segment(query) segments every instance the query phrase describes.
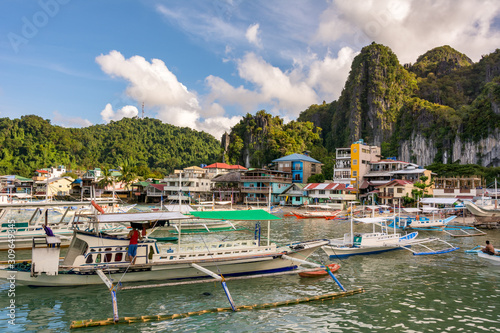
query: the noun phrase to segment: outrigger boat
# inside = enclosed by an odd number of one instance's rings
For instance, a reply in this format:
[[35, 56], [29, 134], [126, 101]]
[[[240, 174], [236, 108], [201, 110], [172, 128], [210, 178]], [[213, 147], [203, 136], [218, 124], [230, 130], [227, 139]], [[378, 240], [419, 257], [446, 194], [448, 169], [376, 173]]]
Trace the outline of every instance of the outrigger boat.
[[[33, 237], [32, 256], [32, 263], [14, 264], [0, 266], [0, 279], [6, 279], [15, 274], [17, 284], [36, 286], [70, 286], [100, 284], [102, 281], [98, 271], [104, 272], [111, 280], [123, 282], [132, 282], [162, 280], [195, 279], [209, 276], [211, 271], [226, 276], [236, 276], [289, 271], [296, 270], [301, 263], [320, 247], [327, 244], [328, 240], [317, 240], [295, 243], [284, 246], [279, 246], [269, 241], [270, 221], [280, 219], [259, 209], [250, 211], [206, 212], [192, 212], [200, 218], [210, 218], [232, 220], [268, 221], [268, 242], [260, 242], [260, 226], [253, 239], [232, 241], [183, 244], [181, 240], [182, 230], [177, 244], [159, 243], [155, 240], [146, 238], [138, 243], [136, 262], [133, 266], [125, 259], [129, 240], [124, 237], [107, 235], [100, 233], [79, 230], [75, 230], [68, 252], [63, 260], [59, 261], [59, 240], [55, 237]], [[153, 212], [151, 213], [131, 213], [95, 215], [93, 221], [96, 231], [102, 223], [128, 223], [140, 229], [146, 229], [168, 221], [180, 221], [190, 218], [178, 212]]]
[[[416, 214], [415, 216], [404, 216], [406, 217], [397, 216], [393, 217], [393, 222], [389, 225], [390, 227], [405, 230], [410, 229], [414, 230], [437, 231], [442, 231], [454, 237], [459, 237], [482, 236], [487, 234], [472, 226], [449, 225], [450, 223], [458, 217], [454, 215], [444, 218], [444, 212], [448, 209], [441, 209], [430, 207], [424, 207], [423, 209], [415, 208], [402, 208], [403, 212], [407, 213]], [[422, 213], [427, 214], [432, 214], [432, 220], [429, 217], [418, 215]]]
[[332, 219], [338, 216], [341, 212], [341, 210], [332, 210], [331, 206], [325, 205], [308, 205], [306, 209], [315, 208], [318, 210], [308, 210], [304, 212], [292, 211], [290, 214], [294, 216], [298, 219], [322, 218], [327, 219]]
[[[389, 233], [387, 224], [388, 218], [377, 217], [365, 218], [354, 218], [351, 214], [351, 229], [349, 233], [344, 234], [344, 238], [331, 239], [328, 244], [321, 248], [328, 254], [330, 258], [343, 258], [358, 255], [365, 255], [381, 253], [393, 250], [404, 249], [411, 251], [415, 255], [425, 255], [447, 253], [459, 249], [440, 239], [432, 238], [417, 239], [418, 232], [414, 232], [404, 235], [397, 233], [395, 228], [393, 233]], [[367, 224], [372, 224], [373, 228], [373, 232], [369, 233], [354, 233], [353, 226], [354, 221]], [[430, 243], [439, 244], [439, 249], [435, 250], [430, 247]], [[375, 227], [376, 225], [380, 226], [381, 232], [376, 232]], [[411, 248], [423, 248], [422, 252]]]
[[482, 252], [481, 248], [483, 248], [479, 245], [469, 250], [464, 251], [466, 252], [464, 253], [472, 253], [477, 254], [478, 257], [488, 260], [492, 265], [500, 265], [500, 249], [495, 248], [495, 254], [490, 254]]
[[[60, 238], [60, 246], [69, 246], [73, 233], [74, 229], [88, 230], [92, 227], [89, 224], [88, 213], [79, 213], [82, 208], [86, 211], [91, 211], [93, 216], [96, 212], [90, 202], [30, 202], [28, 203], [12, 203], [5, 205], [0, 205], [0, 220], [2, 220], [0, 228], [0, 250], [6, 250], [15, 246], [15, 249], [31, 249], [33, 237], [45, 237], [45, 232], [42, 225], [47, 224], [54, 234]], [[102, 224], [99, 229], [108, 234], [119, 235], [127, 234], [128, 230], [126, 226], [118, 224]], [[114, 201], [102, 201], [104, 208], [107, 203], [112, 205]], [[63, 209], [62, 213], [52, 214], [56, 209]], [[12, 242], [14, 239], [14, 245], [9, 246]], [[15, 235], [10, 237], [9, 234]]]

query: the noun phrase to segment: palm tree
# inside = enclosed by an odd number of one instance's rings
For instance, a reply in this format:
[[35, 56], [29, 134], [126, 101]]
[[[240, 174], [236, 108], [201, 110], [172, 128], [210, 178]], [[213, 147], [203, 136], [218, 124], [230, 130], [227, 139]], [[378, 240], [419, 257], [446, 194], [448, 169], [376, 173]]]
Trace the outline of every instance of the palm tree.
[[115, 178], [112, 174], [112, 173], [108, 168], [104, 167], [102, 169], [102, 178], [98, 181], [98, 185], [103, 188], [108, 187], [106, 186], [112, 185], [113, 197], [114, 200], [115, 194]]
[[125, 188], [128, 189], [129, 185], [138, 177], [135, 173], [135, 166], [131, 164], [134, 162], [129, 159], [125, 159], [120, 167], [121, 171], [121, 176], [118, 177], [118, 180], [121, 181], [125, 184]]

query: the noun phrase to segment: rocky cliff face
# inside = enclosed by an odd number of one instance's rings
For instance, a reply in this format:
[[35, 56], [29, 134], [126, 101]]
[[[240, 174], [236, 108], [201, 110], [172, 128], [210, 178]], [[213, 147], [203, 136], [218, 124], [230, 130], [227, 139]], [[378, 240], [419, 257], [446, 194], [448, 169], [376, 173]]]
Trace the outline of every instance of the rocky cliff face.
[[458, 135], [455, 140], [451, 142], [451, 146], [443, 149], [441, 160], [437, 161], [434, 159], [438, 154], [438, 150], [434, 139], [427, 138], [420, 134], [414, 134], [407, 140], [402, 141], [399, 148], [398, 153], [399, 158], [404, 161], [409, 161], [421, 165], [429, 165], [435, 162], [439, 162], [445, 164], [449, 163], [450, 161], [462, 164], [476, 164], [488, 167], [500, 167], [500, 130], [497, 129], [495, 132], [482, 139], [478, 142], [468, 141], [463, 141]]

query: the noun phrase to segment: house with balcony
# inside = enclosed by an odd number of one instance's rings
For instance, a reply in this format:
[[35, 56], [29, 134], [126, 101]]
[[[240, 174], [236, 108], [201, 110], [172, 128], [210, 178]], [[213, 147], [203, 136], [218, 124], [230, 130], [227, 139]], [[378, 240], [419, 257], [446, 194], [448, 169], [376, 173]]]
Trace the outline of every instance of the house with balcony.
[[5, 175], [0, 177], [0, 202], [5, 202], [12, 201], [14, 198], [19, 199], [30, 198], [32, 194], [33, 186], [33, 181], [31, 178], [27, 178], [16, 175]]
[[485, 182], [483, 178], [478, 176], [474, 176], [468, 177], [463, 176], [461, 177], [438, 177], [433, 179], [434, 183], [433, 196], [436, 198], [455, 198], [464, 200], [468, 199], [472, 199], [476, 196], [481, 196], [485, 188]]
[[[364, 175], [362, 184], [360, 186], [360, 190], [365, 193], [373, 191], [381, 185], [386, 184], [395, 179], [409, 181], [413, 183], [420, 181], [420, 177], [425, 176], [427, 177], [426, 184], [431, 184], [431, 179], [432, 171], [421, 167], [416, 164], [397, 160], [395, 158], [391, 158], [369, 163], [370, 170]], [[426, 194], [433, 195], [433, 188], [432, 186], [426, 189]]]
[[234, 171], [227, 173], [218, 175], [211, 179], [212, 183], [212, 197], [214, 201], [230, 201], [233, 203], [238, 203], [242, 201], [241, 188], [240, 190], [242, 172], [238, 171]]
[[403, 203], [403, 197], [407, 196], [412, 198], [412, 191], [414, 188], [413, 182], [409, 180], [394, 179], [382, 185], [378, 186], [378, 193], [379, 203], [385, 205], [393, 206]]
[[179, 192], [181, 192], [180, 199], [182, 201], [202, 201], [211, 200], [212, 196], [211, 187], [212, 189], [212, 182], [209, 176], [209, 171], [197, 166], [193, 166], [179, 170], [174, 170], [174, 174], [167, 176], [158, 184], [150, 184], [147, 188], [146, 196], [148, 200], [155, 198], [154, 200], [159, 201], [161, 197], [170, 201], [179, 201]]
[[280, 199], [279, 195], [292, 183], [292, 177], [291, 172], [263, 169], [251, 169], [241, 174], [240, 182], [241, 186], [240, 189], [244, 204], [268, 204], [269, 201], [273, 204], [279, 203]]
[[225, 174], [231, 172], [243, 172], [247, 170], [248, 169], [240, 165], [231, 165], [224, 163], [217, 162], [203, 167], [203, 169], [207, 171], [207, 175], [210, 179], [216, 176], [221, 174]]
[[41, 181], [52, 178], [59, 178], [63, 176], [66, 172], [66, 170], [65, 166], [60, 166], [56, 167], [46, 168], [36, 170], [32, 179], [34, 181]]
[[352, 185], [343, 183], [311, 183], [306, 185], [304, 189], [306, 191], [309, 199], [309, 203], [314, 204], [327, 204], [335, 209], [345, 209], [350, 201], [356, 200], [356, 189]]
[[309, 177], [313, 175], [322, 173], [322, 163], [306, 155], [300, 154], [293, 154], [276, 159], [272, 161], [274, 165], [273, 169], [282, 172], [291, 173], [293, 183], [306, 183]]
[[376, 146], [372, 146], [365, 144], [363, 140], [359, 140], [351, 144], [351, 147], [347, 148], [336, 148], [336, 155], [333, 178], [333, 183], [338, 183], [351, 184], [357, 191], [360, 188], [363, 178], [370, 168], [370, 162], [380, 160], [381, 148]]

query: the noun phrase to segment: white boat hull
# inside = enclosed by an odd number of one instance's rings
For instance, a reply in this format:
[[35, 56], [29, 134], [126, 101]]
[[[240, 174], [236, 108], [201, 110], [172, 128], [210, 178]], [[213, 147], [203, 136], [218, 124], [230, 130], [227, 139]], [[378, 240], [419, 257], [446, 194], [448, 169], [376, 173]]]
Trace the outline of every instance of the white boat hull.
[[[216, 273], [228, 276], [246, 275], [294, 270], [298, 266], [289, 259], [281, 259], [281, 255], [286, 253], [290, 258], [305, 259], [329, 241], [321, 240], [308, 243], [304, 248], [291, 251], [290, 247], [280, 247], [271, 253], [267, 253], [260, 255], [234, 255], [223, 258], [210, 258], [195, 260], [186, 259], [165, 263], [156, 263], [132, 265], [121, 265], [119, 270], [117, 265], [108, 265], [116, 272], [108, 274], [106, 265], [100, 265], [104, 272], [115, 282], [132, 282], [161, 281], [185, 279], [207, 278], [207, 275], [189, 265], [195, 263]], [[7, 280], [14, 275], [16, 283], [31, 286], [70, 286], [100, 284], [104, 283], [95, 272], [96, 266], [86, 271], [75, 271], [68, 273], [69, 268], [65, 270], [60, 269], [58, 275], [47, 275], [42, 273], [35, 277], [30, 272], [16, 271], [10, 271], [7, 266], [1, 266], [0, 271], [0, 279]]]

